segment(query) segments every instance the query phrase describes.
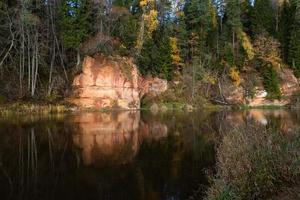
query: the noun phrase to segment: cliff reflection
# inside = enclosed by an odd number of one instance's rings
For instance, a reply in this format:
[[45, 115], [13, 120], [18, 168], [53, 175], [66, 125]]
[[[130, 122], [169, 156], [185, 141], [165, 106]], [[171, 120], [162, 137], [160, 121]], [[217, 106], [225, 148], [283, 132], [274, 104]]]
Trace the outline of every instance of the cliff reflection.
[[[172, 198], [177, 199], [184, 199], [188, 197], [191, 191], [197, 190], [199, 185], [206, 185], [207, 181], [203, 169], [211, 166], [214, 162], [214, 142], [210, 139], [212, 136], [209, 131], [205, 131], [200, 127], [205, 124], [204, 120], [208, 120], [206, 116], [191, 119], [182, 113], [178, 115], [173, 113], [167, 114], [160, 116], [154, 116], [148, 113], [131, 112], [106, 113], [82, 113], [72, 116], [67, 120], [71, 124], [76, 124], [73, 136], [73, 144], [79, 148], [84, 167], [93, 168], [97, 173], [93, 179], [87, 171], [81, 176], [86, 184], [83, 185], [105, 185], [105, 189], [98, 195], [102, 197], [108, 195], [112, 195], [112, 199], [120, 199], [125, 195], [129, 199], [168, 199]], [[186, 184], [195, 181], [192, 185]]]
[[140, 144], [146, 139], [159, 139], [167, 136], [168, 129], [166, 125], [158, 121], [153, 121], [146, 123], [140, 120], [140, 112], [129, 112], [107, 113], [83, 113], [74, 116], [70, 119], [72, 123], [77, 124], [77, 129], [73, 137], [74, 144], [78, 146], [82, 151], [82, 158], [85, 165], [96, 164], [123, 164], [132, 161], [138, 151]]
[[233, 126], [238, 126], [243, 125], [248, 122], [253, 121], [261, 125], [266, 126], [276, 126], [276, 128], [281, 130], [282, 132], [287, 133], [299, 126], [299, 122], [300, 118], [299, 113], [290, 111], [285, 109], [266, 110], [262, 109], [250, 109], [250, 110], [231, 112], [226, 113], [226, 116], [224, 121], [226, 125]]

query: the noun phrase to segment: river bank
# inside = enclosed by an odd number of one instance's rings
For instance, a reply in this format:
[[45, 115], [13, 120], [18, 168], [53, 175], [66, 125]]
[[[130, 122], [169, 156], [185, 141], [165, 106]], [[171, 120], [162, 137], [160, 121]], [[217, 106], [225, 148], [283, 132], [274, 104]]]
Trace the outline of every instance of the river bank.
[[139, 109], [132, 109], [110, 108], [103, 108], [99, 109], [93, 108], [85, 108], [79, 107], [66, 101], [57, 101], [53, 102], [43, 101], [13, 101], [0, 104], [0, 115], [15, 114], [52, 114], [59, 113], [78, 112], [82, 111], [103, 112], [122, 111], [135, 110], [150, 111], [154, 113], [173, 111], [192, 112], [203, 110], [213, 112], [223, 110], [240, 110], [263, 109], [267, 110], [280, 109], [291, 109], [298, 110], [300, 106], [296, 105], [277, 106], [271, 105], [252, 106], [244, 105], [220, 105], [212, 104], [208, 102], [203, 103], [201, 106], [191, 104], [187, 102], [165, 102], [161, 101], [148, 103], [143, 103]]

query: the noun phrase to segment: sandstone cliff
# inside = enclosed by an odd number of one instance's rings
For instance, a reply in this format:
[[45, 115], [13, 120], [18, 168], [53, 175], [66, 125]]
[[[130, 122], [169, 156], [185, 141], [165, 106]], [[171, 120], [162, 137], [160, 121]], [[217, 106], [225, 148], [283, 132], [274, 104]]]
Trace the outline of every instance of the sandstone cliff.
[[[241, 86], [236, 86], [229, 80], [225, 81], [222, 85], [219, 86], [222, 93], [224, 99], [228, 104], [233, 105], [246, 105], [254, 107], [261, 106], [283, 106], [291, 104], [294, 97], [300, 90], [299, 83], [297, 79], [294, 75], [292, 70], [285, 68], [286, 69], [281, 69], [277, 71], [281, 95], [281, 99], [272, 99], [268, 98], [268, 93], [265, 89], [262, 83], [262, 77], [255, 73], [250, 74], [242, 74], [243, 79]], [[256, 86], [252, 86], [252, 96], [249, 95], [249, 85], [251, 84]], [[255, 77], [253, 78], [248, 78], [250, 75]], [[258, 83], [252, 83], [256, 81]]]
[[149, 77], [145, 78], [140, 75], [137, 68], [133, 62], [133, 60], [129, 58], [119, 57], [108, 57], [101, 55], [97, 55], [94, 57], [85, 57], [82, 68], [82, 73], [75, 77], [72, 85], [73, 87], [70, 102], [75, 104], [78, 106], [88, 108], [94, 108], [98, 109], [103, 108], [135, 109], [140, 109], [140, 100], [145, 95], [150, 95], [155, 96], [167, 90], [167, 81], [157, 78]]

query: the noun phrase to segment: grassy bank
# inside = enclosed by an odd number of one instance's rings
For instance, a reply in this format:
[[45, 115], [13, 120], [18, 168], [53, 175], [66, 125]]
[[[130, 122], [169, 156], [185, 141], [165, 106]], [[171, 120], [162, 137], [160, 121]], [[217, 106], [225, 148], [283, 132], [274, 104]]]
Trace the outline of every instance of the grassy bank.
[[34, 114], [38, 113], [41, 114], [60, 113], [71, 111], [72, 107], [69, 105], [63, 102], [54, 103], [36, 102], [14, 102], [12, 103], [7, 103], [0, 105], [0, 115], [20, 114]]
[[246, 109], [244, 110], [251, 109], [266, 109], [270, 110], [281, 109], [286, 109], [290, 107], [287, 105], [266, 105], [252, 106], [246, 105], [242, 105], [238, 107], [240, 108], [238, 109]]
[[260, 127], [256, 125], [251, 125], [234, 129], [232, 132], [225, 133], [217, 150], [217, 157], [216, 174], [212, 179], [212, 184], [207, 193], [207, 200], [242, 200], [267, 199], [278, 194], [281, 188], [292, 185], [299, 184], [300, 172], [300, 139], [299, 130], [286, 134], [274, 130], [270, 128]]

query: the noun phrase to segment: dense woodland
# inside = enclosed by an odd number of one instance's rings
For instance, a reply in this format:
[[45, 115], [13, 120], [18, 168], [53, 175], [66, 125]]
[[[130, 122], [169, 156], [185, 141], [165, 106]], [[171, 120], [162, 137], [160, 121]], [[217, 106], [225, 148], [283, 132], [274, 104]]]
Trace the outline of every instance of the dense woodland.
[[[276, 70], [285, 67], [293, 69], [296, 76], [300, 77], [300, 0], [294, 0], [120, 0], [0, 0], [0, 97], [1, 101], [8, 99], [24, 99], [31, 98], [38, 99], [63, 97], [75, 74], [79, 72], [84, 56], [99, 53], [110, 55], [128, 56], [133, 57], [141, 73], [154, 75], [170, 80], [179, 80], [186, 79], [187, 84], [191, 89], [191, 97], [195, 96], [198, 91], [196, 85], [213, 85], [221, 82], [223, 77], [228, 77], [237, 86], [241, 84], [240, 74], [253, 70], [263, 77], [265, 87], [274, 98], [278, 98], [280, 94], [277, 81]], [[250, 87], [254, 80], [243, 86]]]

